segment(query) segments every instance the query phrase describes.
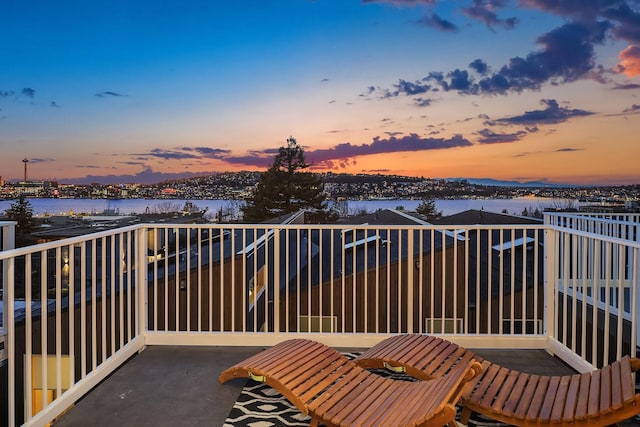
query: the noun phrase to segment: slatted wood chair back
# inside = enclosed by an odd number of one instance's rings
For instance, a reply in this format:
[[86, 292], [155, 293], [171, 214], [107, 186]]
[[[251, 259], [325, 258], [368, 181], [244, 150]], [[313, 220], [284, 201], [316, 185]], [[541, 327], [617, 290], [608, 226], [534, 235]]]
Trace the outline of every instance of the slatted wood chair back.
[[[640, 412], [640, 394], [635, 394], [635, 386], [632, 374], [640, 369], [640, 359], [626, 356], [611, 365], [590, 373], [561, 376], [548, 376], [534, 375], [508, 369], [488, 361], [482, 361], [482, 373], [464, 387], [460, 401], [465, 406], [460, 420], [466, 424], [473, 411], [508, 424], [525, 427], [534, 426], [607, 426], [630, 418]], [[392, 336], [366, 351], [354, 361], [361, 366], [371, 368], [387, 367], [397, 371], [402, 371], [417, 378], [436, 378], [447, 373], [458, 361], [474, 357], [472, 352], [441, 338], [418, 334]]]
[[298, 339], [283, 342], [251, 357], [225, 370], [219, 377], [220, 384], [234, 378], [249, 378], [266, 383], [280, 392], [302, 412], [312, 417], [311, 425], [342, 426], [435, 426], [440, 427], [446, 424], [455, 426], [456, 404], [466, 384], [480, 373], [480, 364], [473, 359], [467, 359], [452, 367], [447, 374], [429, 381], [408, 382], [382, 377], [359, 366], [332, 348], [310, 340]]

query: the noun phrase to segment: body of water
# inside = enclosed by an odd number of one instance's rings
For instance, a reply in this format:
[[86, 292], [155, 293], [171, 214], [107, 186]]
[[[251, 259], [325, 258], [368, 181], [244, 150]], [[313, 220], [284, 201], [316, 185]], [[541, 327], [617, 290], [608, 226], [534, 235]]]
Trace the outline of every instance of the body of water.
[[[566, 199], [559, 199], [535, 197], [520, 197], [522, 198], [502, 199], [464, 199], [444, 200], [434, 199], [436, 209], [442, 212], [443, 217], [471, 209], [488, 211], [500, 213], [506, 210], [508, 214], [520, 215], [524, 209], [535, 211], [536, 208], [542, 211], [546, 208], [565, 206], [569, 203]], [[349, 213], [357, 212], [362, 209], [372, 212], [378, 209], [396, 209], [403, 208], [406, 210], [414, 210], [421, 202], [421, 200], [373, 200], [369, 201], [348, 201]], [[577, 206], [577, 202], [572, 200], [573, 205]]]
[[[234, 200], [194, 200], [164, 199], [133, 199], [113, 200], [91, 199], [45, 199], [36, 198], [28, 199], [36, 216], [51, 215], [61, 215], [87, 213], [98, 213], [107, 210], [116, 210], [120, 215], [165, 211], [170, 207], [181, 209], [188, 201], [201, 209], [206, 209], [212, 214], [220, 210], [229, 211], [239, 211], [242, 202]], [[524, 209], [530, 210], [558, 207], [565, 207], [570, 203], [577, 207], [577, 202], [564, 199], [558, 199], [534, 197], [522, 197], [510, 199], [477, 199], [435, 200], [436, 209], [446, 216], [470, 209], [484, 210], [499, 213], [505, 210], [510, 214], [520, 215]], [[346, 210], [351, 214], [359, 213], [364, 211], [373, 212], [379, 209], [396, 209], [415, 210], [422, 200], [397, 199], [399, 200], [347, 200]], [[0, 202], [0, 212], [4, 213], [15, 201], [5, 200]]]

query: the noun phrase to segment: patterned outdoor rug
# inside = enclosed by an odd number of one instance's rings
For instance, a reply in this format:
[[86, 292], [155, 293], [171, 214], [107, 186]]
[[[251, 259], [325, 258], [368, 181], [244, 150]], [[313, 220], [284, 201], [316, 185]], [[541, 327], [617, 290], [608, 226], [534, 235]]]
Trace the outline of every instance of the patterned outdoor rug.
[[[263, 427], [290, 426], [309, 427], [310, 417], [301, 413], [278, 392], [265, 384], [249, 380], [225, 422], [224, 427]], [[508, 426], [475, 414], [469, 422], [468, 426]]]
[[[310, 417], [302, 413], [277, 391], [265, 384], [249, 380], [238, 398], [225, 422], [224, 427], [263, 427], [290, 426], [309, 427]], [[485, 426], [508, 426], [502, 423], [474, 414], [468, 425], [480, 427]], [[396, 374], [383, 370], [372, 370], [382, 376], [390, 377], [397, 380], [413, 381], [414, 379], [403, 374]], [[354, 358], [356, 354], [346, 352], [345, 357]]]

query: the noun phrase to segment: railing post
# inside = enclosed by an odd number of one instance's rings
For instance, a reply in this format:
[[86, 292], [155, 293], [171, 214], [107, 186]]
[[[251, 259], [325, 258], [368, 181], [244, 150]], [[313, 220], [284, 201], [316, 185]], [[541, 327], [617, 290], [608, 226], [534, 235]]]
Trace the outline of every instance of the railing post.
[[559, 255], [557, 253], [557, 241], [556, 243], [557, 232], [548, 225], [544, 232], [544, 298], [544, 308], [543, 329], [547, 339], [551, 338], [555, 338], [556, 334], [555, 327], [556, 327], [555, 320], [556, 313], [555, 300], [557, 279], [556, 264], [556, 260]]
[[2, 225], [2, 245], [0, 248], [2, 251], [6, 250], [10, 250], [15, 248], [15, 229], [17, 222], [13, 221], [1, 221], [0, 225]]
[[146, 226], [141, 226], [136, 229], [135, 236], [136, 242], [135, 246], [136, 250], [135, 259], [136, 260], [135, 291], [137, 306], [137, 336], [142, 336], [144, 341], [146, 341], [146, 335], [148, 331], [148, 277], [147, 251], [148, 243], [148, 230]]
[[[2, 239], [0, 249], [0, 251], [10, 250], [15, 248], [15, 230], [16, 222], [12, 221], [8, 221], [6, 222], [1, 222], [1, 234]], [[7, 262], [2, 262], [3, 278], [3, 294], [7, 295], [8, 280], [9, 276], [8, 266]], [[7, 311], [3, 310], [2, 325], [0, 325], [0, 332], [6, 329], [8, 322]]]
[[[0, 251], [7, 251], [16, 248], [16, 221], [4, 221], [0, 223], [2, 233], [0, 233], [2, 240], [0, 243]], [[7, 288], [9, 281], [9, 272], [7, 269], [7, 260], [3, 261], [2, 276], [2, 282], [3, 286], [2, 291], [7, 296]], [[7, 325], [7, 312], [5, 309], [2, 316], [2, 329], [6, 329]]]
[[11, 281], [5, 280], [4, 284], [3, 305], [4, 303], [3, 312], [4, 320], [3, 327], [6, 331], [5, 350], [8, 361], [8, 425], [15, 425], [16, 415], [16, 392], [15, 388], [16, 370], [15, 339], [15, 323], [13, 319], [15, 318], [14, 306], [14, 276], [14, 259], [12, 258], [3, 263], [5, 268], [6, 278], [11, 278]]
[[[280, 244], [280, 234], [283, 229], [274, 229], [274, 248], [273, 253], [274, 263], [273, 261], [274, 285], [273, 304], [267, 304], [267, 308], [273, 310], [273, 323], [274, 333], [277, 334], [280, 332], [279, 306], [280, 308], [280, 255], [281, 251]], [[309, 228], [309, 239], [311, 239], [311, 231]]]
[[[0, 359], [0, 364], [8, 358], [7, 375], [8, 413], [5, 421], [10, 425], [15, 425], [16, 417], [16, 409], [15, 404], [16, 400], [15, 381], [16, 374], [15, 369], [16, 365], [15, 348], [14, 296], [14, 259], [13, 258], [2, 261], [3, 305], [3, 309], [2, 324], [0, 328], [0, 341], [4, 342], [4, 350], [0, 353], [4, 353]], [[16, 222], [12, 221], [2, 222], [2, 238], [0, 250], [3, 251], [10, 250], [15, 248], [15, 230]]]
[[635, 301], [630, 302], [636, 305], [631, 307], [632, 319], [632, 327], [635, 329], [636, 333], [635, 341], [631, 349], [632, 355], [633, 357], [637, 357], [637, 351], [640, 344], [640, 328], [638, 316], [639, 316], [640, 304], [640, 249], [636, 248], [633, 251], [632, 263], [635, 265], [635, 277], [629, 277], [632, 288], [631, 294], [635, 296]]
[[[414, 300], [413, 291], [415, 270], [414, 269], [414, 233], [412, 229], [407, 230], [408, 237], [407, 246], [407, 255], [408, 259], [407, 266], [407, 333], [413, 333], [414, 329], [413, 328]], [[454, 308], [456, 303], [454, 300]]]

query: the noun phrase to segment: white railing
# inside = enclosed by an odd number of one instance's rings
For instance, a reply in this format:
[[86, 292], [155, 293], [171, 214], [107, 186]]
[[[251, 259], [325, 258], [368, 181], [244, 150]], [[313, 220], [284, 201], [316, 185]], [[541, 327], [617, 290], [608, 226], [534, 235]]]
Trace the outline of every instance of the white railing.
[[146, 261], [140, 248], [146, 236], [143, 228], [123, 228], [112, 232], [106, 232], [29, 247], [0, 252], [0, 261], [8, 273], [4, 286], [3, 310], [7, 323], [8, 338], [5, 344], [8, 360], [6, 377], [8, 394], [8, 417], [0, 423], [12, 426], [22, 424], [44, 426], [94, 387], [144, 345], [140, 321], [135, 314], [143, 312], [134, 306], [141, 302], [139, 289], [134, 284], [146, 282], [145, 277], [134, 277], [136, 264], [143, 265]]
[[[15, 235], [16, 221], [0, 221], [0, 251], [9, 250], [15, 248]], [[6, 316], [3, 314], [0, 318], [0, 367], [5, 365], [7, 356], [6, 347], [7, 335], [6, 326], [8, 322]], [[7, 283], [8, 279], [8, 269], [3, 267], [1, 274], [2, 283]], [[3, 292], [1, 285], [0, 287], [0, 292]], [[0, 307], [3, 302], [0, 301]], [[0, 300], [2, 296], [0, 293]]]
[[545, 224], [565, 228], [617, 238], [625, 240], [640, 241], [640, 214], [636, 213], [607, 213], [603, 214], [575, 212], [567, 213], [545, 212], [544, 220]]
[[[316, 331], [316, 337], [334, 345], [370, 345], [384, 335], [403, 332], [427, 332], [448, 334], [475, 346], [497, 345], [478, 336], [491, 334], [504, 340], [503, 346], [544, 346], [544, 335], [523, 332], [516, 326], [543, 319], [542, 227], [503, 226], [495, 227], [354, 226], [345, 227], [309, 225], [281, 226], [248, 226], [235, 225], [212, 229], [206, 226], [173, 226], [149, 225], [150, 262], [148, 266], [151, 278], [147, 302], [149, 314], [145, 341], [150, 344], [247, 344], [269, 344], [279, 337]], [[336, 326], [332, 329], [315, 330], [312, 324]], [[180, 254], [179, 269], [175, 266], [173, 254]], [[521, 245], [511, 248], [511, 243], [519, 240]], [[505, 325], [514, 333], [505, 334]], [[211, 332], [224, 332], [212, 338]], [[530, 250], [522, 250], [523, 242]]]
[[15, 248], [15, 228], [17, 224], [15, 221], [0, 221], [0, 251], [11, 249]]
[[598, 368], [626, 354], [636, 354], [640, 336], [638, 328], [638, 310], [640, 306], [639, 278], [640, 274], [640, 241], [638, 237], [639, 225], [625, 221], [618, 225], [613, 225], [610, 219], [590, 218], [586, 221], [572, 222], [573, 218], [566, 219], [559, 218], [558, 222], [547, 232], [551, 235], [546, 242], [546, 248], [556, 254], [552, 262], [547, 265], [547, 271], [552, 272], [555, 283], [552, 296], [553, 313], [547, 317], [558, 320], [553, 323], [554, 332], [550, 334], [553, 349], [564, 352], [570, 352], [575, 363], [585, 362]]
[[[638, 243], [549, 223], [542, 225], [486, 226], [459, 226], [199, 225], [141, 225], [0, 253], [0, 261], [8, 273], [3, 282], [8, 323], [8, 422], [42, 426], [54, 418], [145, 345], [270, 345], [289, 337], [308, 336], [334, 346], [366, 347], [393, 333], [436, 333], [471, 348], [542, 348], [551, 350], [581, 371], [600, 366], [624, 353], [637, 354]], [[33, 398], [32, 389], [45, 391]]]

